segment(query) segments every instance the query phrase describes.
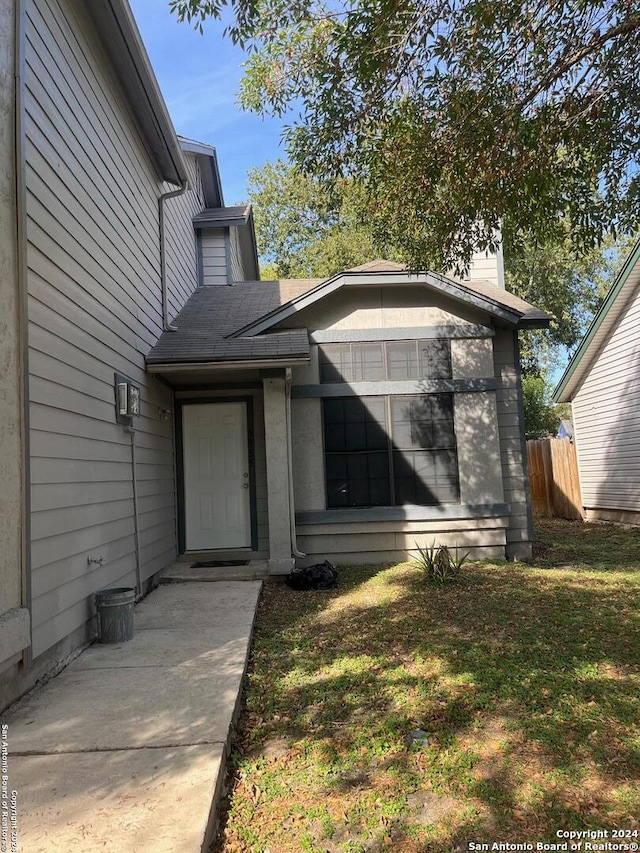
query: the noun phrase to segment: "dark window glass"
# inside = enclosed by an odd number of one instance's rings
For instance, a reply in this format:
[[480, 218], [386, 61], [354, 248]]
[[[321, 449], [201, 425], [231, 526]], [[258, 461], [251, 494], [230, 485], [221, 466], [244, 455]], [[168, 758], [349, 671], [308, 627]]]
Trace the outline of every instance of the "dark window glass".
[[354, 381], [382, 381], [384, 378], [383, 351], [381, 343], [354, 344], [352, 346], [352, 375]]
[[391, 398], [394, 486], [396, 505], [410, 504], [427, 505], [455, 502], [459, 500], [459, 491], [452, 394]]
[[327, 501], [329, 507], [388, 506], [391, 502], [388, 452], [386, 450], [375, 452], [343, 453], [326, 453]]
[[[333, 508], [415, 504], [430, 505], [459, 501], [459, 489], [452, 394], [430, 395], [383, 398], [377, 397], [327, 399], [323, 401], [325, 441], [325, 459], [328, 507]], [[387, 435], [386, 420], [387, 405], [390, 409], [392, 435]]]
[[321, 382], [326, 383], [342, 383], [352, 381], [353, 376], [350, 344], [335, 344], [319, 348], [319, 353]]
[[457, 470], [457, 456], [455, 450], [411, 451], [405, 450], [393, 452], [394, 484], [396, 505], [412, 504], [421, 505], [435, 505], [459, 501], [459, 490]]
[[384, 379], [383, 343], [341, 344], [328, 345], [320, 348], [320, 377], [322, 383], [342, 383], [354, 381], [380, 381]]
[[390, 380], [409, 380], [418, 378], [418, 366], [417, 345], [415, 341], [400, 341], [386, 343], [387, 353], [387, 378]]
[[429, 379], [446, 379], [451, 378], [451, 356], [450, 341], [447, 339], [434, 339], [419, 342], [420, 368], [420, 378]]
[[388, 441], [385, 428], [385, 398], [342, 398], [323, 400], [324, 418], [327, 497], [329, 507], [345, 507], [390, 505], [391, 501], [388, 450]]

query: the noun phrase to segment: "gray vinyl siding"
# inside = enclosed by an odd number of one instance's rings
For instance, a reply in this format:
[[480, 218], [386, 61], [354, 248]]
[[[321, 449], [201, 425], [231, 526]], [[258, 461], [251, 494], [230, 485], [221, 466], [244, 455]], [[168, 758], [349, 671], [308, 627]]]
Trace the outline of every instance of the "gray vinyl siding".
[[[93, 592], [108, 586], [135, 586], [134, 514], [130, 436], [115, 422], [114, 372], [123, 373], [141, 387], [141, 417], [135, 420], [140, 534], [140, 559], [143, 582], [161, 569], [175, 557], [175, 489], [170, 390], [144, 372], [144, 355], [158, 338], [162, 327], [158, 217], [158, 197], [163, 190], [131, 114], [79, 0], [28, 0], [27, 5], [27, 178], [32, 534], [34, 655], [40, 655], [93, 617]], [[195, 285], [195, 248], [178, 245], [191, 226], [191, 210], [201, 203], [193, 197], [174, 200], [175, 213], [187, 211], [188, 229], [169, 216], [169, 305], [174, 312]]]
[[637, 290], [633, 299], [597, 356], [582, 384], [572, 399], [572, 405], [578, 463], [583, 504], [587, 510], [615, 510], [623, 512], [640, 512], [640, 494], [637, 487], [640, 477], [640, 398], [637, 393], [640, 377], [640, 290]]
[[[177, 315], [198, 283], [196, 239], [192, 221], [194, 216], [205, 208], [206, 204], [200, 171], [196, 157], [191, 154], [184, 154], [188, 172], [189, 189], [185, 194], [165, 200], [165, 243], [168, 305], [170, 320]], [[164, 192], [172, 191], [176, 188], [166, 184]]]
[[498, 423], [500, 439], [501, 459], [505, 501], [511, 507], [507, 532], [507, 557], [525, 557], [530, 555], [530, 544], [532, 536], [529, 488], [521, 420], [521, 390], [519, 378], [515, 332], [502, 330], [498, 331], [494, 339], [494, 357], [496, 376], [501, 382], [496, 395]]
[[229, 243], [231, 280], [235, 282], [246, 280], [246, 276], [244, 272], [241, 255], [238, 233], [238, 229], [234, 227], [229, 230]]
[[203, 229], [201, 233], [202, 253], [202, 284], [206, 286], [213, 285], [224, 285], [228, 284], [226, 235], [223, 229]]

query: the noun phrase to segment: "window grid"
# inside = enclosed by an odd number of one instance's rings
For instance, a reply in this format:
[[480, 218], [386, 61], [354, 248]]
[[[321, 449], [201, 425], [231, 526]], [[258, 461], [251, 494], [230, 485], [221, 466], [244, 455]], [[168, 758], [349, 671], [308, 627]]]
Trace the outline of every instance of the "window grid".
[[[360, 397], [328, 398], [323, 401], [323, 417], [325, 472], [328, 508], [368, 506], [432, 505], [460, 502], [459, 477], [452, 394], [365, 397], [366, 403]], [[348, 407], [352, 418], [365, 424], [364, 429], [348, 431], [348, 421], [344, 419], [342, 439], [336, 430], [341, 414], [346, 417]], [[386, 469], [381, 468], [381, 457], [386, 448]], [[398, 416], [402, 404], [409, 405], [408, 422], [406, 409]], [[367, 424], [372, 424], [372, 435], [367, 431]], [[383, 425], [385, 434], [378, 432]], [[427, 481], [424, 471], [429, 471]]]
[[[324, 345], [319, 348], [320, 383], [347, 383], [352, 381], [417, 380], [452, 379], [451, 353], [451, 340], [446, 338], [434, 338], [417, 340], [373, 342], [354, 342]], [[404, 351], [404, 367], [402, 364]]]

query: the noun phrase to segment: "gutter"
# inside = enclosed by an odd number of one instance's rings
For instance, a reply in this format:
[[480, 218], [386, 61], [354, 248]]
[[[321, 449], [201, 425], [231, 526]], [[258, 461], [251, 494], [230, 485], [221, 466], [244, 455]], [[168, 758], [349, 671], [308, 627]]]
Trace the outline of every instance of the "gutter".
[[22, 604], [29, 612], [29, 647], [23, 651], [23, 666], [30, 668], [33, 658], [31, 527], [30, 422], [30, 409], [28, 324], [27, 239], [26, 191], [25, 114], [25, 87], [26, 13], [24, 0], [18, 0], [15, 7], [15, 160], [17, 285], [19, 298], [18, 317], [20, 352], [21, 405], [22, 481]]
[[310, 356], [299, 356], [301, 357], [265, 360], [250, 360], [234, 362], [212, 361], [185, 363], [147, 363], [146, 369], [148, 373], [165, 373], [220, 369], [224, 370], [251, 369], [290, 366], [308, 365], [310, 361]]

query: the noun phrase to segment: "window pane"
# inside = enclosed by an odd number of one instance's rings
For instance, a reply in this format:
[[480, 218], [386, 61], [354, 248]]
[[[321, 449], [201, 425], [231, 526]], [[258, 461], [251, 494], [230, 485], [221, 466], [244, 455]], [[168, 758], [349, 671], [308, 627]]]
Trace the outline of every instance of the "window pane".
[[386, 451], [373, 453], [326, 454], [327, 490], [327, 502], [329, 508], [390, 505], [390, 489], [388, 455]]
[[319, 347], [320, 377], [322, 383], [342, 383], [351, 381], [353, 377], [350, 346], [349, 344], [336, 344]]
[[387, 371], [388, 379], [393, 380], [408, 380], [418, 378], [418, 367], [417, 346], [415, 341], [403, 341], [399, 342], [389, 342], [386, 344], [387, 358]]
[[382, 343], [368, 343], [366, 344], [352, 344], [353, 381], [379, 381], [384, 380], [382, 347]]
[[446, 379], [451, 378], [451, 356], [450, 341], [447, 339], [434, 339], [434, 340], [419, 341], [420, 363], [420, 374], [421, 378], [430, 379]]
[[361, 398], [349, 397], [338, 399], [327, 399], [323, 401], [325, 445], [325, 451], [335, 451], [346, 450], [357, 451], [385, 449], [389, 446], [385, 425], [385, 398]]
[[394, 465], [394, 480], [396, 504], [438, 505], [444, 503], [458, 502], [459, 498], [459, 489], [457, 471], [457, 456], [455, 451], [441, 451], [397, 451], [393, 453]]
[[431, 395], [423, 396], [392, 398], [391, 405], [393, 442], [396, 448], [420, 448], [455, 447], [452, 395]]

